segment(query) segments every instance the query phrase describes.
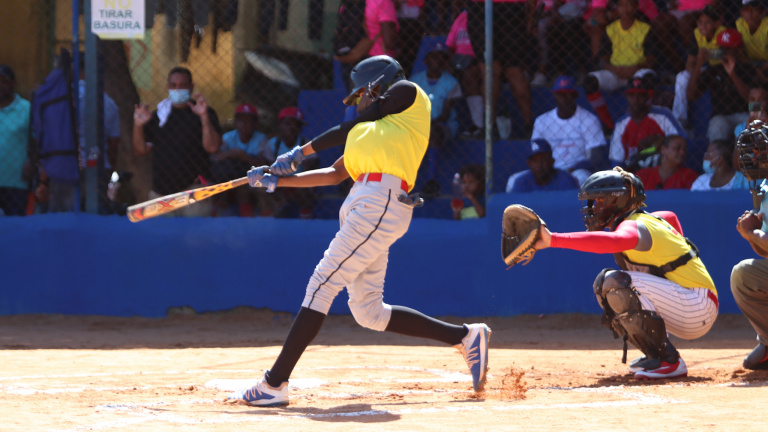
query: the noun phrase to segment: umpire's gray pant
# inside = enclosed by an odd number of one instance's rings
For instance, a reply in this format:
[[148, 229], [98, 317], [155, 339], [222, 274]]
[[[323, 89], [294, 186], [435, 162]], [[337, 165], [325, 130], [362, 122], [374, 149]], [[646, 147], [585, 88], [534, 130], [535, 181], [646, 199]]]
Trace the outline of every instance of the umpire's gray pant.
[[757, 339], [761, 344], [768, 345], [768, 260], [762, 259], [746, 259], [734, 266], [731, 275], [731, 290], [738, 306], [750, 322], [757, 333]]

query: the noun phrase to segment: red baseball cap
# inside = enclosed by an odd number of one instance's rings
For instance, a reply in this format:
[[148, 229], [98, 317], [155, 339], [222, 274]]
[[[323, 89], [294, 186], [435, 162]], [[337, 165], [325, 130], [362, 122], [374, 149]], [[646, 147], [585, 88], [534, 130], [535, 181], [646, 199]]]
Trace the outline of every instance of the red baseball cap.
[[306, 123], [305, 121], [305, 117], [301, 110], [296, 107], [286, 107], [281, 110], [278, 115], [278, 121], [280, 121], [284, 118], [293, 118], [299, 120], [302, 124]]
[[644, 83], [642, 78], [633, 78], [628, 81], [627, 89], [626, 87], [625, 93], [648, 93], [648, 89]]
[[251, 115], [257, 117], [258, 117], [258, 111], [256, 107], [250, 104], [245, 103], [238, 106], [235, 111], [235, 114], [244, 114]]
[[729, 28], [721, 32], [717, 37], [717, 45], [724, 48], [736, 48], [741, 46], [743, 42], [742, 35], [735, 29]]

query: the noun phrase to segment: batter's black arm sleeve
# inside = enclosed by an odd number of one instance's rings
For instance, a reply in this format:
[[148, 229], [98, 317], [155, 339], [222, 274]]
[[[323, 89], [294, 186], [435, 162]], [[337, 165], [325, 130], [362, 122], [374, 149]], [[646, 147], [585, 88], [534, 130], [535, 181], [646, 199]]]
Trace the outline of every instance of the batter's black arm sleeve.
[[387, 115], [400, 113], [411, 106], [415, 102], [417, 91], [415, 85], [409, 81], [403, 80], [396, 83], [383, 95], [375, 102], [362, 112], [353, 120], [345, 122], [324, 132], [312, 140], [311, 144], [314, 151], [317, 152], [328, 148], [345, 145], [349, 131], [356, 125], [363, 122], [367, 122], [379, 120]]

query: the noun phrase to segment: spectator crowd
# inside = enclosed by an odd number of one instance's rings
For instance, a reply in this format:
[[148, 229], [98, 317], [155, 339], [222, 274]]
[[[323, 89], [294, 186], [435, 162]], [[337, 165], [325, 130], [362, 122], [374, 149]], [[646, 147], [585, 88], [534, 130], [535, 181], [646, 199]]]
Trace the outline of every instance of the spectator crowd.
[[[717, 190], [748, 188], [734, 155], [735, 139], [749, 121], [768, 117], [768, 20], [764, 0], [739, 0], [738, 4], [716, 0], [682, 0], [672, 3], [647, 0], [494, 0], [490, 119], [485, 119], [485, 2], [480, 0], [443, 0], [431, 5], [423, 0], [343, 0], [338, 17], [351, 21], [358, 12], [365, 39], [343, 54], [335, 53], [344, 79], [360, 59], [385, 53], [400, 61], [408, 77], [426, 92], [432, 104], [432, 123], [428, 150], [419, 174], [426, 198], [445, 196], [452, 186], [444, 181], [462, 168], [460, 177], [467, 180], [464, 206], [454, 209], [454, 218], [465, 218], [469, 208], [481, 208], [479, 181], [486, 177], [463, 161], [454, 167], [448, 161], [461, 156], [464, 143], [487, 136], [514, 147], [519, 163], [509, 163], [501, 189], [511, 192], [577, 188], [593, 173], [616, 165], [638, 175], [647, 190], [668, 189]], [[196, 93], [192, 70], [178, 65], [167, 73], [167, 97], [151, 105], [140, 103], [134, 109], [130, 144], [120, 147], [120, 120], [115, 102], [105, 93], [103, 160], [98, 181], [100, 214], [121, 213], [106, 191], [118, 162], [117, 149], [130, 150], [131, 157], [151, 159], [151, 190], [135, 202], [240, 177], [252, 166], [268, 165], [280, 154], [313, 138], [301, 132], [309, 120], [295, 103], [284, 105], [264, 119], [258, 100], [235, 99], [232, 119], [224, 123], [202, 94]], [[0, 65], [0, 208], [5, 216], [74, 210], [84, 199], [74, 193], [79, 180], [57, 178], [31, 149], [40, 146], [29, 102], [16, 93], [14, 68]], [[189, 216], [313, 217], [322, 191], [284, 189], [272, 195], [240, 188], [183, 210]], [[81, 74], [77, 162], [81, 171], [87, 165], [82, 128], [85, 85]], [[703, 127], [694, 123], [702, 120], [694, 108], [704, 97], [711, 107]], [[316, 168], [321, 161], [312, 159], [302, 169]], [[616, 112], [615, 106], [627, 107], [625, 112]]]

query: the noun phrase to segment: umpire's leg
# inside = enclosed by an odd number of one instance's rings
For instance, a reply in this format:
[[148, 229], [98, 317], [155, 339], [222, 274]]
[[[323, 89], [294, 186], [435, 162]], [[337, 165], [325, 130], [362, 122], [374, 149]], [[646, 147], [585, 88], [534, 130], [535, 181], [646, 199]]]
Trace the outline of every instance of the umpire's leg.
[[750, 322], [757, 333], [759, 342], [764, 345], [768, 345], [768, 260], [762, 259], [746, 259], [734, 266], [731, 275], [731, 290], [738, 306]]

